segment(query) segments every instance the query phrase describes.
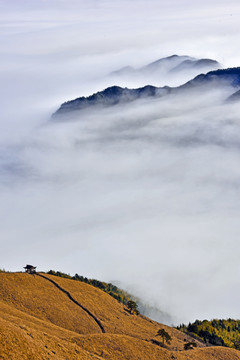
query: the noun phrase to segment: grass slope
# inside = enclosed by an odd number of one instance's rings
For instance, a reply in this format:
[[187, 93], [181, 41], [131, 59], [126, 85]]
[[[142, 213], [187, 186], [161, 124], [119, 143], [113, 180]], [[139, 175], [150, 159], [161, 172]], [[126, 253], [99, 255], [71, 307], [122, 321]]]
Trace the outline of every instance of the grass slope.
[[[50, 359], [63, 360], [88, 359], [104, 359], [119, 360], [123, 359], [144, 360], [150, 359], [173, 360], [197, 359], [201, 360], [214, 359], [218, 360], [225, 359], [240, 360], [240, 351], [219, 347], [205, 347], [201, 343], [197, 349], [186, 351], [182, 350], [186, 341], [193, 341], [189, 336], [173, 328], [160, 324], [140, 315], [130, 315], [126, 307], [104, 292], [88, 284], [45, 274], [48, 278], [53, 280], [61, 287], [70, 293], [72, 297], [94, 315], [103, 325], [106, 333], [103, 333], [92, 317], [73, 302], [61, 291], [49, 281], [38, 276], [34, 276], [23, 273], [0, 273], [0, 360]], [[164, 328], [173, 338], [172, 343], [164, 348], [153, 343], [153, 340], [161, 341], [156, 335], [158, 328]]]

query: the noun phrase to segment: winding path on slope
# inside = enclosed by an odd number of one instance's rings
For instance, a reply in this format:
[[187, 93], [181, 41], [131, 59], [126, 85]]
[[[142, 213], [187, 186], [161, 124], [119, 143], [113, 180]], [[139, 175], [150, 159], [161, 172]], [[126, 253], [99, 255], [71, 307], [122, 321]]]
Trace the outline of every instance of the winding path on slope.
[[36, 273], [36, 275], [41, 277], [45, 279], [50, 282], [61, 291], [68, 296], [69, 299], [83, 310], [91, 317], [93, 318], [93, 319], [97, 324], [101, 330], [102, 333], [104, 333], [106, 332], [103, 326], [99, 320], [86, 308], [73, 298], [69, 292], [64, 289], [53, 280], [39, 273]]

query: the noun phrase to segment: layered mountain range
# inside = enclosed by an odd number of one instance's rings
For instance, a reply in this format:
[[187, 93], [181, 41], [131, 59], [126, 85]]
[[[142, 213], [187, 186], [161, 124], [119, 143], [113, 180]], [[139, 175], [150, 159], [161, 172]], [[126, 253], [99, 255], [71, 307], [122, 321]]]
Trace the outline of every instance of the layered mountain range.
[[239, 88], [240, 84], [240, 67], [234, 68], [220, 69], [196, 76], [195, 78], [178, 87], [171, 87], [167, 86], [161, 87], [157, 87], [149, 85], [135, 89], [124, 88], [117, 86], [112, 86], [87, 97], [80, 97], [63, 103], [54, 115], [55, 118], [61, 115], [98, 106], [99, 107], [107, 107], [131, 102], [142, 99], [147, 99], [149, 98], [154, 99], [165, 97], [169, 95], [177, 95], [186, 94], [186, 92], [198, 91], [205, 92], [213, 90], [225, 90], [225, 100], [232, 100], [230, 101], [238, 100], [240, 96]]
[[133, 76], [131, 75], [137, 76], [148, 75], [150, 74], [156, 76], [162, 75], [163, 73], [167, 73], [168, 75], [173, 74], [179, 73], [183, 71], [196, 71], [197, 73], [202, 72], [206, 72], [211, 70], [220, 68], [222, 66], [216, 60], [208, 59], [197, 59], [193, 57], [187, 56], [172, 55], [172, 56], [167, 57], [159, 59], [151, 63], [137, 69], [130, 66], [127, 66], [115, 71], [110, 74], [112, 76]]

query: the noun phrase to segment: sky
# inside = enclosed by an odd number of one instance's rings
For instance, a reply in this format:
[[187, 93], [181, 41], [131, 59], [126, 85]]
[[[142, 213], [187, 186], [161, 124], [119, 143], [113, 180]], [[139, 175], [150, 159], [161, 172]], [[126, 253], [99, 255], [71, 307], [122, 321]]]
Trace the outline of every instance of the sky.
[[[86, 96], [115, 84], [115, 80], [108, 74], [125, 66], [138, 68], [158, 59], [175, 54], [215, 59], [224, 67], [240, 66], [239, 31], [240, 5], [238, 1], [159, 1], [154, 0], [108, 1], [97, 0], [81, 1], [10, 0], [0, 2], [0, 95], [0, 236], [1, 242], [0, 267], [12, 271], [20, 271], [28, 262], [44, 272], [52, 269], [117, 283], [137, 296], [145, 303], [169, 315], [161, 319], [174, 324], [208, 318], [239, 318], [239, 229], [239, 105], [221, 105], [221, 101], [228, 93], [194, 94], [189, 98], [172, 98], [168, 100], [140, 102], [122, 107], [90, 112], [76, 119], [63, 122], [53, 121], [51, 116], [63, 102], [81, 96]], [[157, 78], [151, 86], [177, 85], [190, 79], [187, 73], [168, 82], [167, 77]], [[145, 86], [145, 79], [120, 79], [117, 85], [131, 87]]]

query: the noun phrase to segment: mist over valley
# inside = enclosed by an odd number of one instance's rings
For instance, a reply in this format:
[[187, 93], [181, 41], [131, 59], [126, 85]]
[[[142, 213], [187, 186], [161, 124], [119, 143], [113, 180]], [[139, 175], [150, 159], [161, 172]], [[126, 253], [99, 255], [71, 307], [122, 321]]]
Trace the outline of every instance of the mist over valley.
[[89, 2], [63, 1], [56, 11], [56, 2], [37, 2], [36, 6], [27, 0], [21, 10], [15, 1], [10, 5], [2, 3], [2, 27], [1, 102], [2, 116], [0, 126], [0, 231], [2, 242], [1, 267], [17, 272], [26, 263], [33, 263], [46, 272], [50, 268], [73, 274], [77, 273], [118, 284], [139, 298], [144, 313], [155, 319], [169, 324], [215, 318], [239, 318], [238, 256], [240, 248], [238, 239], [240, 227], [239, 178], [240, 124], [239, 120], [240, 54], [235, 45], [239, 37], [238, 26], [239, 3], [230, 1], [229, 10], [213, 1], [207, 1], [211, 22], [199, 5], [189, 5], [185, 14], [187, 1], [175, 2], [173, 13], [167, 4], [151, 0], [146, 15], [144, 0], [137, 3], [94, 1]]

